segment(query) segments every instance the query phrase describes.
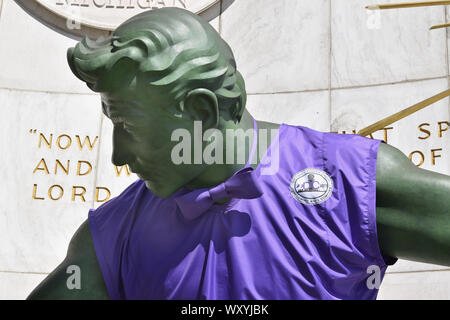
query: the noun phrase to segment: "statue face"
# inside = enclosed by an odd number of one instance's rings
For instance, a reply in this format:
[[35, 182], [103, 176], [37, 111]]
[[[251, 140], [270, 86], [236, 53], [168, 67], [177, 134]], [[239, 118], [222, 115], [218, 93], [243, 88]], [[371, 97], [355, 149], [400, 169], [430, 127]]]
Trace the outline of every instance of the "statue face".
[[193, 132], [193, 122], [178, 118], [167, 110], [156, 101], [150, 101], [140, 97], [135, 93], [127, 91], [123, 92], [102, 94], [103, 113], [114, 123], [113, 138], [113, 148], [112, 161], [115, 166], [122, 166], [127, 164], [132, 172], [137, 174], [139, 178], [145, 182], [148, 189], [154, 194], [162, 198], [168, 197], [195, 178], [206, 168], [202, 165], [186, 164], [175, 165], [171, 158], [171, 154], [174, 147], [180, 141], [171, 141], [173, 131], [181, 128]]

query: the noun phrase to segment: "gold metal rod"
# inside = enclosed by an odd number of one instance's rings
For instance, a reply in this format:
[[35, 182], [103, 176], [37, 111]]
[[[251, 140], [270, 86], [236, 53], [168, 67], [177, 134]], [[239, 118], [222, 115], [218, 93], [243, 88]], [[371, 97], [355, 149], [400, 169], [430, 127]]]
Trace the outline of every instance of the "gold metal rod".
[[363, 136], [367, 136], [375, 132], [384, 128], [389, 125], [410, 115], [448, 96], [450, 96], [450, 88], [436, 95], [418, 103], [399, 112], [373, 124], [359, 131], [358, 134]]
[[450, 23], [444, 23], [446, 24], [441, 24], [435, 25], [431, 27], [430, 26], [430, 30], [441, 28], [450, 27]]
[[388, 9], [406, 8], [415, 7], [429, 6], [446, 5], [450, 5], [450, 1], [422, 1], [420, 2], [411, 2], [397, 3], [387, 4], [371, 5], [367, 5], [365, 8], [369, 10]]

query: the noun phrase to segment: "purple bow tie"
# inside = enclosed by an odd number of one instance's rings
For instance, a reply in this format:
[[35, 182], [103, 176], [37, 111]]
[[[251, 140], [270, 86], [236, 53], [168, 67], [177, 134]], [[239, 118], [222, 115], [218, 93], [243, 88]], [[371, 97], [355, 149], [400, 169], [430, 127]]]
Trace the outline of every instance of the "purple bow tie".
[[175, 200], [182, 213], [187, 220], [193, 220], [199, 217], [211, 207], [218, 200], [226, 198], [251, 199], [260, 197], [263, 193], [260, 187], [254, 170], [250, 167], [247, 167], [237, 172], [226, 181], [213, 188], [209, 188], [194, 190], [188, 193], [175, 198]]

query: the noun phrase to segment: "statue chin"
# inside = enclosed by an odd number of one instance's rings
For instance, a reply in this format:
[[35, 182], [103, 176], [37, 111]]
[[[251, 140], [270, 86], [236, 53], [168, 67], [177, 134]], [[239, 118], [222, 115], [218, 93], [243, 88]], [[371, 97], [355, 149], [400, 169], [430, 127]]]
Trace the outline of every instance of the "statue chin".
[[146, 187], [151, 193], [160, 198], [168, 198], [178, 190], [171, 190], [167, 185], [165, 186], [158, 185], [153, 182], [146, 180], [145, 183]]

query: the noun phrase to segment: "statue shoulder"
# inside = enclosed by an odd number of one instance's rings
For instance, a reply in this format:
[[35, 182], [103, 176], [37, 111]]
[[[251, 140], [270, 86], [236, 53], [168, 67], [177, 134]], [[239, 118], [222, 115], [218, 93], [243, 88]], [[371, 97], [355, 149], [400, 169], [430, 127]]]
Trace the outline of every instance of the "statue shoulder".
[[85, 220], [78, 229], [73, 236], [69, 244], [67, 255], [67, 258], [74, 260], [81, 259], [84, 257], [95, 257], [95, 251], [91, 233], [88, 220]]
[[[29, 296], [28, 299], [108, 299], [108, 294], [97, 259], [88, 222], [86, 219], [73, 236], [68, 247], [67, 255], [63, 262], [52, 272], [43, 281]], [[78, 273], [80, 283], [79, 288], [75, 285], [76, 279], [68, 279], [75, 274]], [[69, 287], [68, 283], [75, 284]]]
[[382, 168], [386, 167], [388, 168], [398, 166], [404, 166], [415, 167], [409, 159], [403, 152], [396, 148], [391, 145], [385, 143], [381, 143], [379, 148], [378, 155], [378, 163]]
[[379, 147], [377, 159], [377, 181], [377, 191], [380, 191], [388, 189], [392, 191], [396, 189], [396, 181], [401, 180], [401, 177], [405, 175], [408, 171], [414, 171], [418, 169], [410, 160], [405, 154], [398, 149], [390, 145], [383, 143], [381, 143]]

